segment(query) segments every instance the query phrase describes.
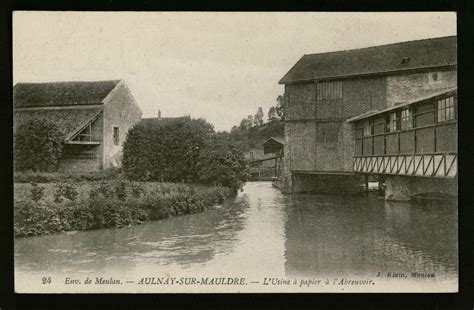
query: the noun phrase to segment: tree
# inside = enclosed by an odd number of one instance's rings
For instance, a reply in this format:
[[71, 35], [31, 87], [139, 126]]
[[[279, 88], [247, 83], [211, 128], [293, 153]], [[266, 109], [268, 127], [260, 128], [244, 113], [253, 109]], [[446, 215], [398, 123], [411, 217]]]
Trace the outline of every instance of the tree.
[[175, 182], [196, 180], [197, 176], [196, 162], [199, 155], [200, 150], [214, 132], [213, 126], [202, 119], [193, 119], [186, 117], [165, 122], [159, 121], [152, 123], [139, 123], [130, 130], [124, 144], [123, 155], [123, 168], [127, 176], [132, 179], [163, 181]]
[[254, 123], [253, 121], [254, 126], [259, 127], [261, 127], [263, 124], [263, 115], [264, 117], [263, 111], [261, 107], [259, 107], [256, 114], [255, 113], [254, 119]]
[[31, 170], [36, 171], [42, 171], [55, 170], [62, 154], [63, 143], [65, 136], [63, 132], [56, 123], [48, 120], [40, 119], [34, 119], [21, 125], [15, 130], [14, 137], [14, 151], [15, 169], [19, 171]]
[[268, 121], [270, 122], [279, 121], [279, 119], [276, 112], [276, 108], [275, 107], [271, 107], [268, 112]]
[[250, 129], [253, 125], [254, 123], [254, 119], [252, 115], [248, 115], [247, 118], [242, 119], [239, 126], [241, 130], [246, 130]]
[[286, 113], [287, 109], [287, 101], [285, 97], [281, 95], [279, 95], [276, 100], [277, 102], [276, 109], [275, 107], [277, 117], [281, 120], [285, 120]]
[[212, 126], [203, 119], [192, 119], [187, 117], [165, 122], [159, 121], [151, 123], [141, 122], [131, 129], [124, 144], [123, 155], [123, 169], [129, 179], [174, 182], [196, 182], [208, 184], [217, 184], [230, 187], [235, 190], [241, 187], [246, 180], [244, 159], [241, 151], [231, 140], [232, 133], [215, 133]]
[[245, 160], [241, 150], [232, 140], [230, 135], [222, 133], [213, 136], [213, 137], [209, 143], [204, 147], [200, 154], [198, 163], [199, 171], [199, 179], [201, 183], [208, 184], [225, 186], [230, 188], [235, 192], [240, 189], [241, 189], [248, 176], [248, 173]]

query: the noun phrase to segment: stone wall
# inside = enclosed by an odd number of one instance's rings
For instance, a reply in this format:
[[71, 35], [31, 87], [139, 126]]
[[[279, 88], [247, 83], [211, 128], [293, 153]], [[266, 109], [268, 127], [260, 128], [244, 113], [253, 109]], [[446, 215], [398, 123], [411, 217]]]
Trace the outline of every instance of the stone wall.
[[445, 70], [443, 71], [437, 70], [427, 72], [399, 75], [395, 75], [387, 77], [387, 106], [390, 107], [407, 100], [415, 99], [422, 95], [426, 94], [432, 90], [441, 89], [458, 85], [457, 84], [457, 70]]
[[395, 201], [406, 201], [410, 200], [412, 196], [420, 194], [426, 194], [431, 193], [452, 195], [457, 197], [458, 189], [458, 184], [457, 179], [438, 178], [403, 176], [385, 176], [385, 199]]
[[[104, 144], [103, 168], [117, 167], [121, 166], [122, 152], [123, 143], [125, 142], [128, 130], [141, 120], [142, 112], [135, 101], [128, 88], [122, 81], [117, 86], [104, 101]], [[113, 134], [115, 125], [119, 128], [119, 141], [118, 146], [114, 144]]]
[[323, 194], [330, 194], [351, 195], [364, 192], [365, 190], [365, 181], [363, 176], [357, 175], [341, 175], [319, 174], [292, 174], [292, 192], [298, 193], [303, 192], [313, 192]]
[[387, 90], [386, 85], [387, 77], [374, 77], [372, 78], [357, 78], [344, 80], [343, 85], [343, 118], [346, 119], [361, 114], [370, 110], [381, 110], [387, 107], [386, 102], [386, 98]]

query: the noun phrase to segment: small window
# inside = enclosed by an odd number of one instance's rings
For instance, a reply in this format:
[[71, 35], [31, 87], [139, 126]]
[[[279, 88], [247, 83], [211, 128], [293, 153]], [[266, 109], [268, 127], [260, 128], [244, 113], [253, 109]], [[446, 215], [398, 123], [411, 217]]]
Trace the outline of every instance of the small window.
[[454, 99], [453, 97], [449, 97], [444, 99], [438, 100], [437, 105], [438, 123], [449, 121], [454, 119]]
[[411, 129], [412, 127], [412, 114], [410, 109], [408, 108], [401, 111], [401, 128], [402, 130], [407, 129]]
[[115, 126], [113, 128], [113, 137], [114, 145], [119, 145], [119, 127]]
[[438, 79], [438, 73], [433, 73], [432, 75], [432, 79], [433, 81], [437, 81]]

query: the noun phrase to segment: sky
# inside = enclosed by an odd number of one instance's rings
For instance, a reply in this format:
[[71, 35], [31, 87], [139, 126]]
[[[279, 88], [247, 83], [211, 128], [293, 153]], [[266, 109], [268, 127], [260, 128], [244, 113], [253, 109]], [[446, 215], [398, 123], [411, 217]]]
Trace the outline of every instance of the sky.
[[271, 106], [275, 105], [277, 96], [284, 93], [284, 87], [277, 83], [304, 54], [336, 51], [420, 39], [452, 35], [456, 35], [456, 15], [452, 12], [355, 13], [303, 12], [110, 12], [26, 12], [18, 11], [13, 13], [13, 82], [93, 81], [97, 80], [120, 79], [125, 81], [143, 112], [143, 117], [156, 117], [159, 109], [163, 117], [173, 117], [187, 115], [195, 118], [202, 117], [214, 125], [216, 130], [229, 130], [243, 118], [256, 113], [258, 107], [262, 107], [265, 114]]

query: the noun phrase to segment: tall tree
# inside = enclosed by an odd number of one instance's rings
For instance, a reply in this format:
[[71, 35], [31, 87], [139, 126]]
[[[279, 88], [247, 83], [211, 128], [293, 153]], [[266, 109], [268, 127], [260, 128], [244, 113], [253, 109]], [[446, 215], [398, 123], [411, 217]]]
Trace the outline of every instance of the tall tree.
[[269, 110], [268, 113], [268, 121], [271, 122], [278, 121], [279, 119], [276, 112], [276, 108], [272, 106]]
[[277, 101], [276, 110], [277, 117], [281, 120], [284, 120], [286, 115], [287, 107], [287, 101], [285, 97], [281, 95], [279, 95], [276, 100]]
[[254, 117], [254, 125], [258, 127], [261, 127], [263, 124], [263, 116], [264, 116], [263, 112], [262, 107], [259, 107], [255, 116]]

